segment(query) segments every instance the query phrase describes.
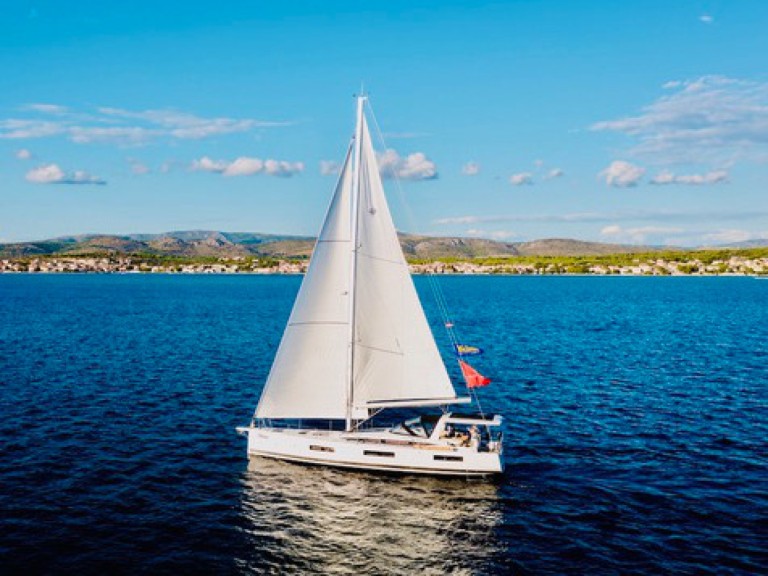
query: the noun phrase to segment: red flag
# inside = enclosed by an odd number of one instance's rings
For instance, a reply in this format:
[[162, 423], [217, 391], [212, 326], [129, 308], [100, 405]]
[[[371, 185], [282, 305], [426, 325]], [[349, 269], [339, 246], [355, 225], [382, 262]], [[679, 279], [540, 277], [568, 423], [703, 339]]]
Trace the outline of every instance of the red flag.
[[488, 378], [483, 376], [468, 364], [460, 359], [459, 361], [460, 367], [464, 378], [469, 388], [482, 387], [487, 385], [492, 381]]

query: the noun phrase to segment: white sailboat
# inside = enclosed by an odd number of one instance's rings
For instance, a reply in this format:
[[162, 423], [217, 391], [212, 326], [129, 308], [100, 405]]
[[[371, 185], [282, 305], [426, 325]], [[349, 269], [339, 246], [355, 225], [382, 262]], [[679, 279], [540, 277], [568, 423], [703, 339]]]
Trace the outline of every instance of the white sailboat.
[[[472, 402], [470, 397], [457, 397], [423, 312], [390, 215], [366, 119], [367, 96], [358, 96], [356, 128], [306, 274], [304, 278], [251, 424], [237, 429], [248, 437], [247, 455], [357, 469], [447, 475], [485, 475], [503, 472], [500, 416], [447, 411], [450, 405]], [[442, 406], [441, 414], [417, 416], [388, 428], [370, 427], [370, 419], [384, 409]], [[337, 421], [339, 426], [302, 427], [302, 422]]]

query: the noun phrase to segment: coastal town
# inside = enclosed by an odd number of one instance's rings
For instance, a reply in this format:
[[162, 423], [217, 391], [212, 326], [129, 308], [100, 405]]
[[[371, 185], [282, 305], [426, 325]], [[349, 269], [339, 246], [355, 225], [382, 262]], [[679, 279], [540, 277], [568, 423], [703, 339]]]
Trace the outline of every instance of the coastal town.
[[[694, 252], [683, 258], [646, 257], [640, 258], [624, 257], [622, 262], [612, 263], [610, 257], [600, 256], [573, 259], [550, 257], [528, 258], [508, 258], [415, 262], [409, 264], [412, 274], [463, 275], [599, 275], [668, 276], [768, 275], [768, 257], [750, 257], [734, 255], [720, 259], [698, 258]], [[0, 259], [0, 273], [152, 273], [195, 274], [303, 274], [307, 270], [308, 260], [261, 259], [240, 257], [211, 259], [196, 261], [189, 259], [159, 259], [123, 255], [119, 256], [67, 256]]]

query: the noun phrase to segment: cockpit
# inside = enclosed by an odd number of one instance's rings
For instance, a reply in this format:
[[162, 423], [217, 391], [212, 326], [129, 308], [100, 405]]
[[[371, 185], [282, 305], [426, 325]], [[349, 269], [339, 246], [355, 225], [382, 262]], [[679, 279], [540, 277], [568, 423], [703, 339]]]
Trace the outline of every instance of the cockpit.
[[431, 437], [432, 433], [439, 418], [431, 416], [420, 416], [405, 421], [395, 426], [391, 430], [392, 433], [415, 437], [426, 438]]
[[468, 444], [472, 435], [477, 434], [483, 437], [483, 441], [492, 441], [496, 440], [488, 428], [501, 426], [502, 420], [500, 416], [493, 415], [445, 413], [441, 415], [425, 415], [408, 419], [390, 429], [391, 433], [407, 436], [428, 439], [465, 439]]

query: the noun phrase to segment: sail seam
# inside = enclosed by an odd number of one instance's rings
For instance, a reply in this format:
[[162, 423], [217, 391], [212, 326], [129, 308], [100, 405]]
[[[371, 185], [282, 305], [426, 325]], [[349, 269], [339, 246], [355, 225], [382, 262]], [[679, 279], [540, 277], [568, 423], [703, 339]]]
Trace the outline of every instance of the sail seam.
[[401, 260], [395, 260], [374, 256], [358, 250], [358, 254], [363, 257], [373, 260], [381, 261], [398, 265], [402, 265], [405, 263]]
[[396, 350], [391, 350], [372, 346], [363, 344], [356, 342], [357, 345], [363, 348], [393, 355], [404, 356], [404, 352]]

